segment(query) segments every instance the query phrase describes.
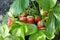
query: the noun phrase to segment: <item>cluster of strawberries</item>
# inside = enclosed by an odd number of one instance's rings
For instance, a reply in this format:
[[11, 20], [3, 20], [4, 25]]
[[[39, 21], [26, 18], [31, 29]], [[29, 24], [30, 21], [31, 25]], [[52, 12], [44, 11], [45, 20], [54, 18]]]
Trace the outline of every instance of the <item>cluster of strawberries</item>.
[[[25, 13], [21, 14], [18, 16], [20, 22], [26, 22], [30, 24], [32, 23], [36, 23], [38, 29], [43, 28], [46, 26], [42, 23], [40, 23], [42, 19], [42, 17], [40, 16], [35, 16], [37, 17], [30, 16]], [[12, 25], [13, 19], [10, 17], [8, 17], [8, 26], [11, 26]], [[45, 13], [46, 15], [46, 12]]]
[[25, 22], [30, 23], [30, 24], [35, 22], [36, 23], [38, 28], [43, 28], [44, 26], [44, 24], [40, 24], [40, 22], [42, 19], [42, 17], [40, 16], [36, 16], [35, 18], [32, 16], [28, 16], [28, 15], [24, 13], [20, 15], [19, 14], [19, 19], [21, 22]]

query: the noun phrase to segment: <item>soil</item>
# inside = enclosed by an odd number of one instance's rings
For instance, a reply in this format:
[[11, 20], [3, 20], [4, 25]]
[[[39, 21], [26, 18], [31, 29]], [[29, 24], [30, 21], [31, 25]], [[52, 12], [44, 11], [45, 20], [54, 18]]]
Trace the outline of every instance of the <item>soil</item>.
[[[7, 11], [9, 11], [10, 6], [13, 2], [15, 0], [0, 0], [0, 23], [2, 20], [3, 15], [5, 15]], [[59, 35], [55, 35], [57, 36], [52, 40], [60, 40], [60, 34]], [[38, 3], [34, 2], [38, 10], [39, 12], [38, 5], [36, 5]], [[60, 3], [60, 0], [58, 0], [57, 3]], [[28, 36], [26, 36], [26, 40], [27, 40]], [[32, 4], [30, 3], [31, 8], [32, 6]]]
[[7, 11], [9, 11], [10, 6], [13, 2], [13, 0], [0, 0], [0, 23], [1, 23], [3, 15], [5, 15]]

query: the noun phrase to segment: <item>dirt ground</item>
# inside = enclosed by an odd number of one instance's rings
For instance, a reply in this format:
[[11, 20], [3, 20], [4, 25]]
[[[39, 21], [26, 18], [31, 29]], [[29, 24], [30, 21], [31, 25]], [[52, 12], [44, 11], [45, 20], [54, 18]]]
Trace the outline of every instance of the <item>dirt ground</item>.
[[0, 0], [0, 22], [1, 22], [3, 15], [7, 13], [6, 12], [9, 10], [11, 3], [12, 5], [13, 0]]

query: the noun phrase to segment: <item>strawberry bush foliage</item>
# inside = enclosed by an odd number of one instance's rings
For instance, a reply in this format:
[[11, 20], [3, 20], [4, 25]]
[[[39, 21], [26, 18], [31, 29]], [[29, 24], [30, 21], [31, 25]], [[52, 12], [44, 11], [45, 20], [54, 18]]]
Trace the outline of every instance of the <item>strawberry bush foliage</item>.
[[1, 28], [0, 26], [0, 40], [25, 40], [25, 36], [29, 36], [28, 40], [46, 40], [47, 37], [48, 40], [52, 40], [55, 36], [56, 35], [59, 33], [60, 29], [60, 4], [55, 3], [58, 1], [56, 0], [37, 0], [36, 1], [39, 5], [39, 9], [40, 9], [39, 13], [38, 11], [34, 3], [33, 3], [35, 0], [31, 0], [32, 2], [33, 6], [31, 9], [29, 5], [29, 0], [14, 0], [13, 4], [11, 5], [9, 10], [5, 16], [3, 17], [2, 24], [0, 24]]

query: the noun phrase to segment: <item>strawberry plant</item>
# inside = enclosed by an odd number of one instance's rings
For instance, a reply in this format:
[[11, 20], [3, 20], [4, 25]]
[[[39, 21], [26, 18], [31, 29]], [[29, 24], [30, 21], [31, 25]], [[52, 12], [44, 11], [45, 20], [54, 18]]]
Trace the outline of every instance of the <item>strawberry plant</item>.
[[[28, 40], [26, 39], [31, 40], [48, 40], [46, 39], [50, 40], [54, 39], [55, 35], [58, 35], [60, 30], [60, 3], [58, 4], [57, 5], [57, 0], [36, 0], [37, 4], [38, 2], [39, 8], [39, 13], [36, 6], [34, 3], [35, 0], [31, 0], [33, 6], [32, 9], [29, 5], [29, 0], [14, 0], [13, 4], [11, 5], [9, 10], [5, 16], [4, 16], [2, 20], [2, 24], [0, 24], [1, 28], [0, 26], [0, 40]], [[24, 37], [29, 36], [26, 38]]]

